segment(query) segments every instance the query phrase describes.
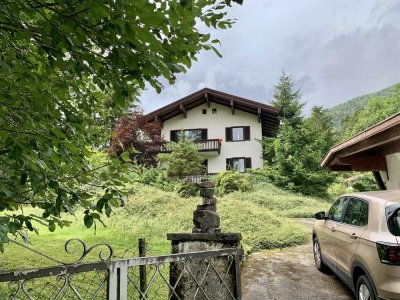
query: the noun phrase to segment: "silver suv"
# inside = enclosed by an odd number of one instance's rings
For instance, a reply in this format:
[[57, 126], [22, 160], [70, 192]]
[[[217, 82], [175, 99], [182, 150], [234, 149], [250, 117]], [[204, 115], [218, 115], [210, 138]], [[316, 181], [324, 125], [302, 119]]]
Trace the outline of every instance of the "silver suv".
[[377, 192], [354, 193], [342, 196], [333, 204], [328, 213], [322, 212], [315, 214], [316, 221], [313, 230], [313, 248], [316, 267], [323, 272], [332, 271], [348, 285], [354, 292], [357, 298], [361, 300], [390, 299], [400, 299], [400, 191], [381, 191]]

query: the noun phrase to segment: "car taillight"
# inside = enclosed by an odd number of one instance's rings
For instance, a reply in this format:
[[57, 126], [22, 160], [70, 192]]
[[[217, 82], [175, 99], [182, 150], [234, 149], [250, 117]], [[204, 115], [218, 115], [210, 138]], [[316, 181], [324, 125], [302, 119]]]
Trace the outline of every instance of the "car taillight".
[[382, 263], [387, 264], [396, 265], [400, 265], [400, 245], [398, 244], [393, 244], [380, 242], [376, 242], [379, 257]]

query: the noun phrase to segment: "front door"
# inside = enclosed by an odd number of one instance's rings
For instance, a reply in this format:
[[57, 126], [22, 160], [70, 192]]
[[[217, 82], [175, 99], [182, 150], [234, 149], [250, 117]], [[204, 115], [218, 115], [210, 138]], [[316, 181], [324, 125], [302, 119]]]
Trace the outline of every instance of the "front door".
[[346, 279], [351, 276], [351, 258], [355, 253], [359, 243], [360, 237], [366, 230], [368, 222], [368, 202], [364, 200], [351, 197], [342, 222], [336, 226], [335, 239], [335, 249], [337, 270], [343, 277], [347, 277]]
[[329, 264], [331, 268], [336, 269], [335, 239], [335, 235], [336, 229], [342, 220], [345, 209], [349, 200], [347, 197], [341, 197], [335, 202], [329, 211], [328, 215], [328, 219], [326, 220], [322, 230], [323, 232], [322, 237], [320, 237], [320, 241], [321, 251], [327, 264]]

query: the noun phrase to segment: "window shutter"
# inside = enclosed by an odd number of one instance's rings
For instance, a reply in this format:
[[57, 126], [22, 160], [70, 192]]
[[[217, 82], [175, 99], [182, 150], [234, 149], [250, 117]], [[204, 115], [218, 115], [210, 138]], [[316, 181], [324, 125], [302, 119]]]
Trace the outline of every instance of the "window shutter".
[[244, 140], [249, 141], [250, 139], [250, 126], [245, 126], [244, 129]]
[[177, 142], [177, 130], [171, 130], [170, 133], [170, 141], [175, 142]]
[[251, 169], [252, 167], [251, 158], [245, 158], [245, 168], [247, 169]]
[[202, 133], [201, 131], [202, 139], [203, 140], [207, 140], [208, 138], [207, 129], [201, 129]]
[[228, 170], [232, 169], [232, 159], [231, 158], [227, 158], [226, 161], [226, 170]]
[[232, 128], [228, 127], [226, 129], [226, 135], [225, 140], [228, 142], [232, 141]]

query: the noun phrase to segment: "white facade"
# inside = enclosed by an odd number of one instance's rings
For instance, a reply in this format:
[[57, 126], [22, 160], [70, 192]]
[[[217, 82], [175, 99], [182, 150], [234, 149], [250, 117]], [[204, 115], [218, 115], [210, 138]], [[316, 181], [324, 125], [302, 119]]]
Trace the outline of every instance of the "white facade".
[[383, 181], [384, 181], [386, 186], [388, 190], [399, 190], [400, 188], [400, 153], [393, 153], [395, 154], [386, 155], [387, 171], [388, 172], [381, 172]]
[[[262, 139], [262, 127], [260, 122], [258, 116], [236, 109], [232, 115], [232, 108], [217, 104], [211, 103], [209, 108], [205, 103], [187, 111], [187, 117], [181, 114], [163, 122], [162, 135], [166, 141], [170, 141], [170, 134], [171, 130], [203, 129], [208, 129], [208, 134], [207, 139], [222, 139], [220, 155], [217, 151], [211, 152], [200, 152], [198, 153], [208, 160], [208, 173], [218, 173], [226, 170], [226, 160], [232, 158], [251, 158], [251, 167], [254, 169], [261, 168], [263, 164], [262, 157], [262, 147], [259, 141]], [[246, 141], [226, 142], [225, 128], [230, 127], [235, 127], [238, 126], [250, 126], [250, 140]], [[206, 109], [206, 114], [202, 114], [204, 109]], [[216, 113], [212, 112], [216, 109]]]

